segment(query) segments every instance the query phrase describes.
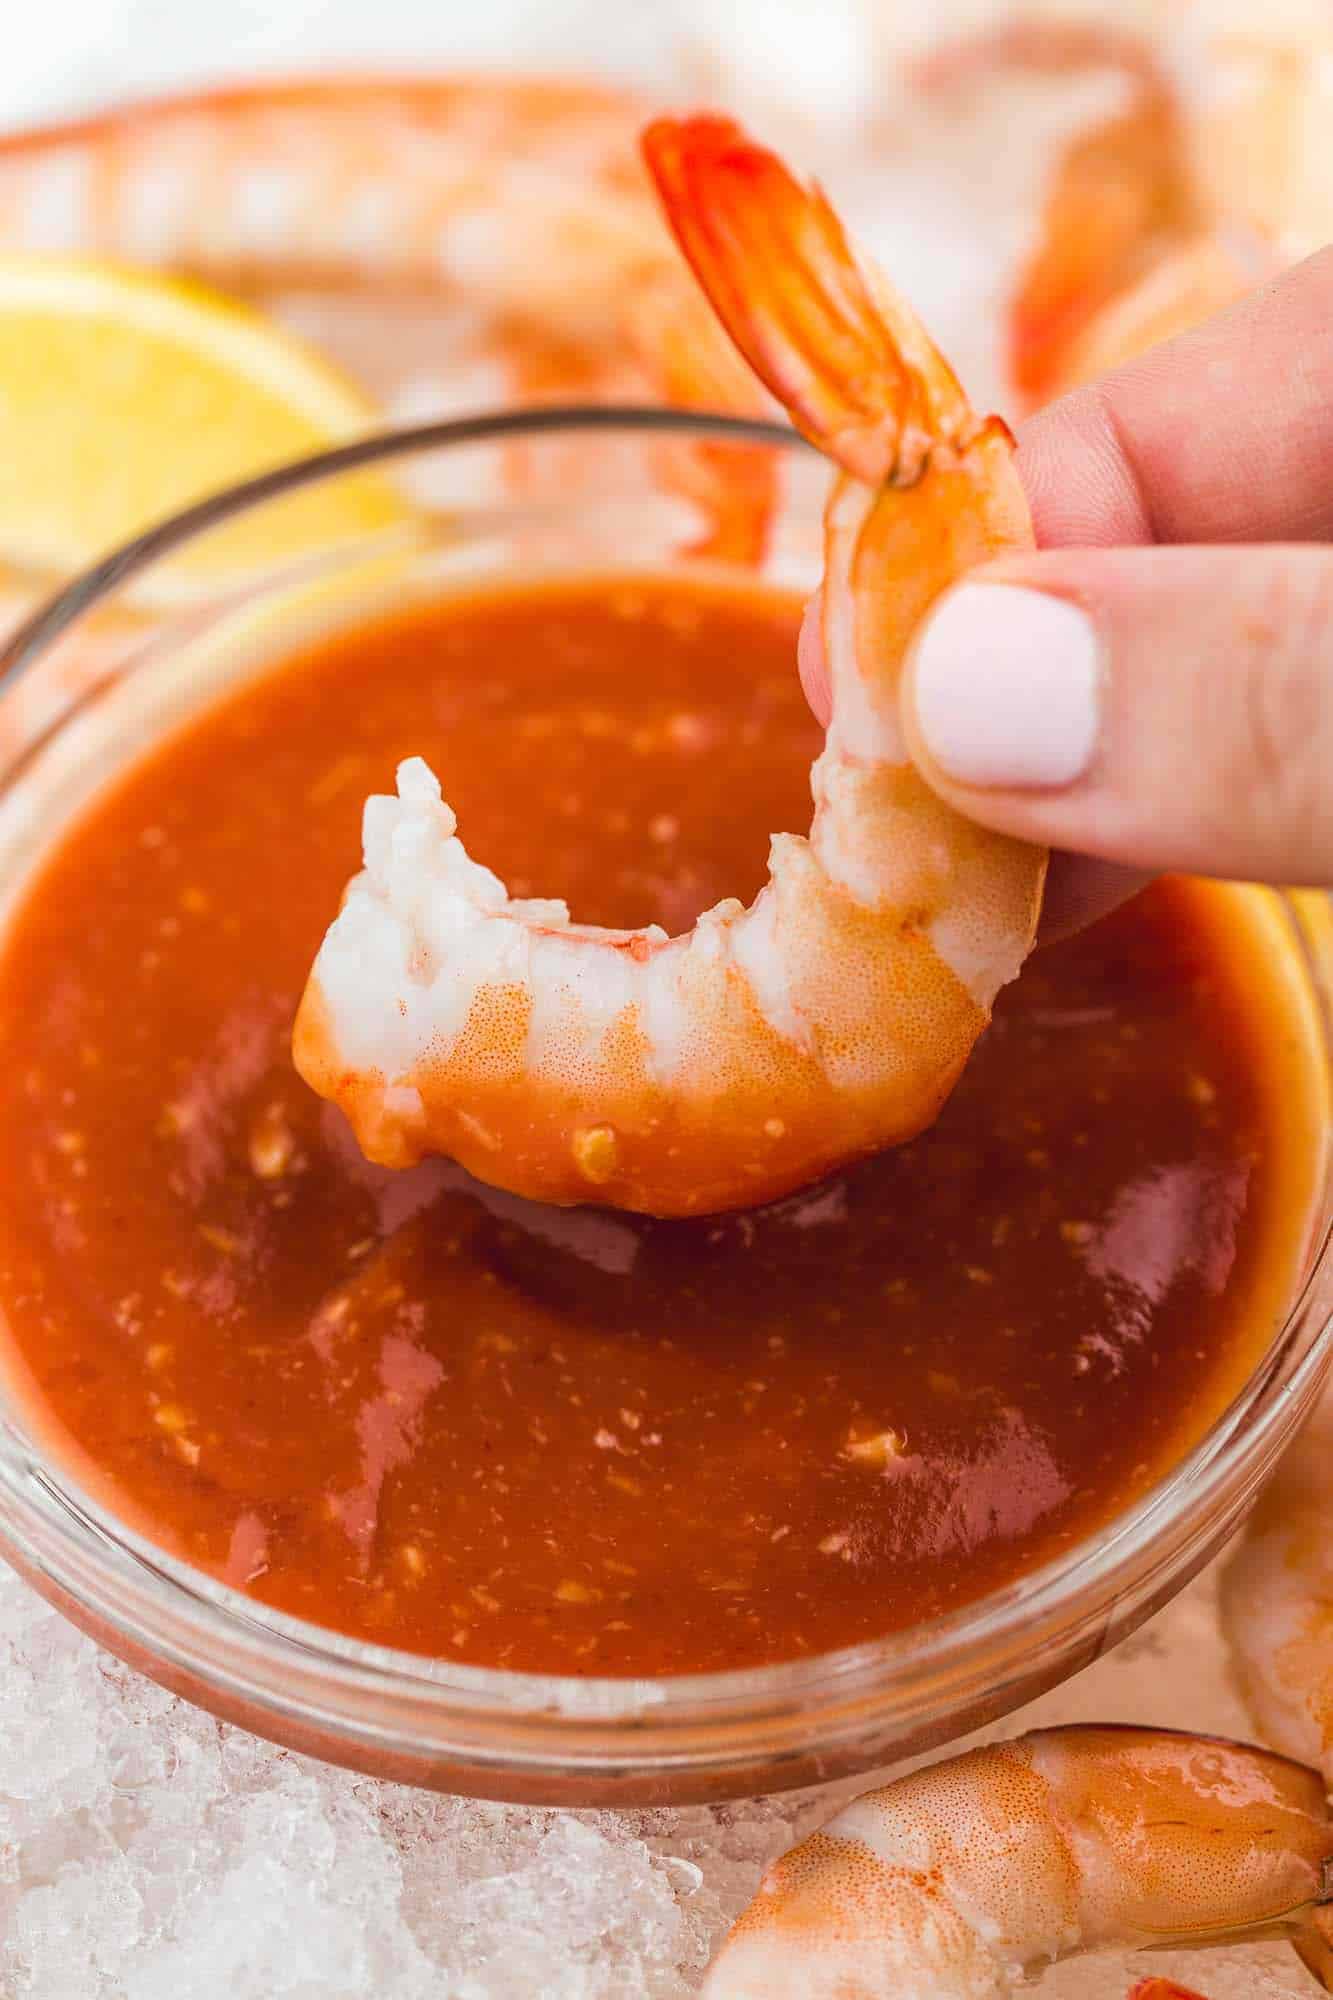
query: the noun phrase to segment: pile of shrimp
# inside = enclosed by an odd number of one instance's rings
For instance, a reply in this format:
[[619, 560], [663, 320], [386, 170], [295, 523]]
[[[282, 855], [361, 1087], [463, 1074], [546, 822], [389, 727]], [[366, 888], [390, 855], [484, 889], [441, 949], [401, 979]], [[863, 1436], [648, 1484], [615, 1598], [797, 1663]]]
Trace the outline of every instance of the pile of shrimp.
[[[127, 105], [80, 121], [0, 137], [0, 251], [58, 250], [191, 274], [266, 307], [358, 378], [394, 423], [539, 402], [646, 400], [744, 414], [764, 413], [765, 401], [715, 331], [664, 232], [634, 145], [645, 107], [628, 89], [537, 77], [447, 76], [279, 80]], [[1321, 0], [1270, 0], [1257, 26], [1237, 0], [1021, 0], [1011, 25], [996, 29], [990, 0], [950, 0], [925, 16], [874, 0], [829, 0], [819, 14], [766, 15], [681, 3], [685, 34], [673, 81], [708, 76], [823, 138], [825, 166], [857, 191], [858, 225], [899, 259], [904, 239], [969, 371], [1029, 408], [1231, 300], [1274, 267], [1326, 238], [1333, 223], [1328, 147], [1333, 19]], [[742, 563], [760, 559], [774, 499], [771, 455], [670, 438], [647, 447], [659, 482], [692, 520], [695, 551]], [[83, 619], [4, 703], [2, 739], [27, 743], [143, 643], [144, 616], [119, 602]], [[569, 451], [514, 442], [492, 456], [509, 491], [544, 498], [600, 477], [604, 454], [586, 438]], [[17, 570], [0, 556], [0, 639], [65, 579]], [[922, 242], [922, 215], [943, 220], [952, 256]], [[816, 32], [840, 59], [803, 61], [798, 37]]]
[[[0, 136], [0, 250], [62, 251], [191, 274], [267, 306], [360, 377], [393, 422], [545, 401], [651, 400], [753, 415], [765, 402], [716, 334], [664, 233], [634, 142], [648, 107], [627, 88], [537, 77], [444, 76], [307, 78], [209, 90], [121, 107], [80, 121]], [[982, 9], [960, 0], [931, 11], [929, 55], [916, 17], [876, 0], [830, 2], [858, 115], [826, 115], [827, 165], [857, 186], [861, 227], [904, 178], [917, 194], [974, 129], [1015, 157], [1051, 107], [1097, 77], [1117, 88], [1116, 108], [1077, 130], [1052, 161], [1037, 147], [1046, 192], [1032, 215], [1008, 313], [1008, 388], [1021, 402], [1036, 403], [1167, 329], [1183, 312], [1199, 316], [1329, 235], [1333, 209], [1327, 146], [1333, 19], [1320, 0], [1271, 0], [1257, 28], [1236, 0], [1145, 0], [1120, 10], [1082, 0], [1023, 0], [1008, 27], [960, 32]], [[704, 516], [700, 541], [741, 561], [759, 553], [770, 499], [760, 468], [695, 447], [668, 460], [666, 477]], [[682, 65], [756, 93], [752, 19], [703, 21]], [[565, 482], [573, 469], [514, 447], [512, 481]], [[771, 57], [758, 65], [758, 92], [805, 101]], [[975, 258], [995, 261], [984, 234], [1011, 235], [1014, 220], [1000, 209], [976, 226]], [[13, 611], [29, 596], [52, 580], [8, 578]]]

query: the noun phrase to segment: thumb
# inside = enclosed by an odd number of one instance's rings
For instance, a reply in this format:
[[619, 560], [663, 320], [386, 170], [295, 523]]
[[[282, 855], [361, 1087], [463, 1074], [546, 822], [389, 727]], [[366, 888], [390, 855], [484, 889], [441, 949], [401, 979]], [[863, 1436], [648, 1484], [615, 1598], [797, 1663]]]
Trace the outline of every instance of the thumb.
[[1333, 553], [1311, 545], [1048, 551], [995, 564], [951, 589], [937, 602], [914, 638], [903, 680], [903, 715], [912, 753], [930, 783], [969, 817], [1024, 838], [1150, 871], [1172, 870], [1293, 884], [1333, 884]]

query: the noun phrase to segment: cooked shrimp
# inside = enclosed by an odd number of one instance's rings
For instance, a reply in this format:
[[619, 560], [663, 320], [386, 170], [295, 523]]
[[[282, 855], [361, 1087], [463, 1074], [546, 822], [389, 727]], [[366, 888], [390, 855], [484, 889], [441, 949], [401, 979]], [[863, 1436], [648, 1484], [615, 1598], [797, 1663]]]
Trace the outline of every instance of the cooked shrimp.
[[937, 800], [907, 760], [895, 705], [899, 666], [911, 631], [935, 595], [974, 564], [1031, 539], [1005, 426], [977, 417], [909, 309], [856, 263], [831, 209], [727, 120], [657, 123], [645, 142], [670, 218], [706, 291], [750, 363], [839, 470], [826, 515], [824, 637], [834, 695], [827, 741], [811, 775], [816, 808], [809, 837], [774, 836], [768, 883], [748, 910], [732, 899], [705, 913], [686, 936], [573, 924], [562, 902], [512, 900], [499, 880], [467, 855], [434, 775], [417, 759], [400, 767], [398, 797], [371, 799], [365, 817], [365, 862], [320, 950], [297, 1019], [293, 1048], [300, 1073], [348, 1114], [364, 1152], [385, 1165], [408, 1165], [429, 1151], [451, 1154], [481, 1178], [548, 1202], [591, 1200], [668, 1215], [755, 1204], [812, 1179], [841, 1162], [913, 1135], [936, 1115], [986, 1021], [996, 990], [1016, 973], [1033, 939], [1046, 855], [979, 829]]
[[1127, 2000], [1204, 2000], [1204, 1996], [1169, 1979], [1154, 1976], [1137, 1981], [1127, 1996]]
[[1269, 1751], [1214, 1739], [1144, 1729], [1079, 1726], [1038, 1732], [948, 1759], [855, 1800], [771, 1868], [714, 1962], [703, 1990], [707, 2000], [997, 2000], [1056, 1959], [1097, 1949], [1233, 1942], [1285, 1935], [1319, 1950], [1330, 1927], [1328, 1876], [1333, 1838], [1318, 1774]]
[[1010, 363], [1014, 381], [1028, 402], [1039, 402], [1095, 375], [1232, 302], [1273, 271], [1321, 246], [1333, 232], [1333, 155], [1325, 139], [1333, 109], [1333, 22], [1322, 0], [1273, 0], [1260, 17], [1225, 0], [1201, 0], [1186, 12], [1164, 10], [1157, 46], [1101, 28], [1029, 27], [992, 38], [1006, 58], [1039, 65], [1119, 66], [1130, 85], [1128, 105], [1075, 138], [1054, 167], [1035, 246], [1019, 279], [1010, 309]]
[[1075, 373], [1074, 355], [1101, 312], [1202, 229], [1202, 204], [1194, 179], [1178, 95], [1146, 39], [1097, 22], [1023, 21], [983, 34], [935, 59], [934, 68], [1005, 64], [1052, 75], [1104, 71], [1123, 81], [1123, 101], [1112, 113], [1090, 124], [1063, 147], [1051, 174], [1033, 248], [1020, 272], [1011, 301], [1008, 329], [1010, 375], [1023, 400], [1035, 405], [1069, 384]]
[[[758, 415], [767, 404], [705, 313], [675, 254], [635, 148], [642, 107], [620, 89], [552, 80], [441, 76], [424, 80], [310, 80], [219, 90], [128, 107], [77, 123], [0, 138], [0, 247], [84, 252], [201, 275], [225, 289], [254, 293], [343, 360], [378, 396], [413, 418], [546, 401], [648, 401]], [[680, 445], [662, 454], [664, 483], [702, 513], [699, 547], [743, 562], [759, 555], [771, 499], [771, 456]], [[567, 468], [515, 450], [509, 484], [530, 492], [538, 467], [548, 475], [542, 491], [562, 492]]]
[[1261, 244], [1231, 240], [1219, 234], [1201, 234], [1162, 254], [1132, 284], [1087, 315], [1048, 362], [1037, 400], [1089, 382], [1225, 309], [1280, 267]]
[[[1319, 1767], [1325, 1786], [1333, 1790], [1333, 1512], [1333, 1392], [1326, 1390], [1307, 1424], [1263, 1492], [1236, 1549], [1222, 1572], [1220, 1603], [1222, 1626], [1248, 1707], [1260, 1731], [1276, 1748]], [[1333, 1951], [1319, 1966], [1333, 1991]]]
[[634, 147], [641, 110], [624, 92], [571, 82], [471, 77], [300, 80], [216, 90], [124, 107], [84, 121], [0, 138], [0, 239], [8, 247], [79, 251], [196, 272], [218, 283], [446, 287], [573, 339], [601, 343], [608, 338], [609, 271], [624, 283], [661, 268], [663, 243]]

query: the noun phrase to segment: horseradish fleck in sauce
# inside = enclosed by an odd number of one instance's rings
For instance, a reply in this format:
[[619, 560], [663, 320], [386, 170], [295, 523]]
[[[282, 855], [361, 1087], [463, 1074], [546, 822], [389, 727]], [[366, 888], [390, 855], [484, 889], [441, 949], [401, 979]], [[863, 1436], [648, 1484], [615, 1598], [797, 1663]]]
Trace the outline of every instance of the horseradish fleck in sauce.
[[938, 1124], [914, 1143], [764, 1211], [681, 1223], [528, 1206], [437, 1162], [399, 1176], [366, 1166], [343, 1124], [294, 1075], [287, 1037], [310, 959], [358, 853], [360, 805], [412, 753], [436, 767], [470, 845], [519, 894], [563, 894], [583, 920], [682, 927], [713, 900], [759, 888], [769, 831], [807, 826], [814, 731], [792, 669], [799, 608], [787, 598], [672, 581], [585, 580], [450, 600], [319, 646], [230, 698], [135, 767], [80, 820], [31, 885], [0, 956], [0, 1289], [11, 1359], [56, 1451], [107, 1504], [175, 1552], [270, 1604], [368, 1639], [467, 1661], [541, 1671], [652, 1674], [754, 1665], [852, 1643], [962, 1604], [1086, 1536], [1176, 1461], [1233, 1394], [1273, 1331], [1298, 1259], [1313, 1170], [1282, 1111], [1294, 1061], [1276, 1000], [1255, 982], [1235, 891], [1165, 883], [1079, 941], [1037, 955], [1012, 989]]

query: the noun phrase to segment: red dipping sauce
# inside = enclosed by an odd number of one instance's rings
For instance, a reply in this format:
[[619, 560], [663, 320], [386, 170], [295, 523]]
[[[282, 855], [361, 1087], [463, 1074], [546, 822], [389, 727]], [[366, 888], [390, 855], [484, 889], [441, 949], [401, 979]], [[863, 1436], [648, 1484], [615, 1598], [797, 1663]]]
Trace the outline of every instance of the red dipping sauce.
[[56, 1451], [108, 1505], [166, 1547], [270, 1604], [360, 1637], [460, 1660], [552, 1673], [659, 1674], [759, 1665], [871, 1638], [967, 1602], [1088, 1535], [1175, 1463], [1233, 1395], [1274, 1331], [1298, 1259], [1312, 1169], [1283, 1107], [1292, 1075], [1273, 1001], [1247, 961], [1231, 890], [1165, 883], [1078, 941], [1038, 954], [1012, 989], [938, 1124], [913, 1143], [763, 1211], [681, 1222], [532, 1207], [436, 1162], [397, 1176], [365, 1165], [340, 1118], [302, 1085], [289, 1060], [290, 1024], [315, 947], [358, 856], [360, 807], [411, 753], [437, 768], [471, 847], [520, 894], [560, 894], [587, 921], [681, 927], [721, 895], [756, 892], [771, 830], [806, 826], [815, 735], [792, 669], [798, 608], [785, 596], [681, 581], [591, 579], [458, 597], [325, 642], [223, 700], [104, 790], [36, 877], [0, 951], [0, 1284], [9, 1358]]

